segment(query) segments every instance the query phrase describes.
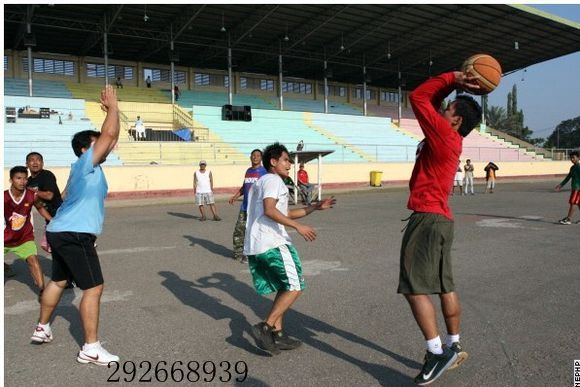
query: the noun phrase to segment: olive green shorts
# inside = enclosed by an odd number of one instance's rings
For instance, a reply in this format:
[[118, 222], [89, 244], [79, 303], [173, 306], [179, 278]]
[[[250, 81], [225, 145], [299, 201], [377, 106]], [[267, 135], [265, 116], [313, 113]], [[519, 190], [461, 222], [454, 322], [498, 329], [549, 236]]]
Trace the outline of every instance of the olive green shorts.
[[432, 213], [415, 213], [411, 215], [403, 238], [400, 257], [400, 271], [398, 293], [407, 294], [435, 294], [448, 293], [455, 290], [452, 271], [451, 252], [454, 232], [454, 222], [441, 215]]

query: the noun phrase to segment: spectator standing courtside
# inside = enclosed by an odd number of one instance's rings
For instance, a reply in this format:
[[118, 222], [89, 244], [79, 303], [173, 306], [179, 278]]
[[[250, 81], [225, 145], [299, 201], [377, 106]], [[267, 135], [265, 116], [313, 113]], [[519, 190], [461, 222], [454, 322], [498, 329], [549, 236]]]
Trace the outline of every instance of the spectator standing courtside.
[[495, 188], [496, 174], [497, 170], [499, 170], [499, 167], [492, 161], [491, 161], [484, 167], [484, 171], [486, 172], [486, 188], [484, 192], [485, 193], [490, 192], [488, 193], [493, 193]]
[[212, 212], [214, 221], [220, 221], [221, 219], [217, 214], [213, 192], [213, 176], [211, 171], [206, 168], [207, 164], [205, 160], [201, 160], [199, 164], [200, 169], [194, 172], [193, 186], [195, 197], [195, 202], [199, 209], [201, 216], [199, 221], [205, 221], [206, 219], [204, 208], [205, 205], [209, 205]]
[[76, 133], [72, 140], [72, 148], [78, 159], [71, 167], [64, 200], [56, 215], [47, 227], [47, 237], [52, 250], [52, 280], [48, 283], [42, 297], [39, 320], [31, 338], [33, 342], [42, 344], [53, 341], [50, 319], [59, 302], [68, 281], [74, 281], [82, 291], [82, 295], [79, 308], [85, 343], [77, 354], [77, 361], [81, 363], [92, 363], [105, 366], [114, 361], [119, 361], [119, 357], [111, 354], [101, 346], [98, 335], [100, 305], [104, 282], [100, 264], [95, 245], [96, 237], [101, 233], [104, 221], [104, 202], [108, 187], [101, 165], [117, 143], [120, 127], [118, 104], [115, 89], [109, 84], [100, 93], [101, 108], [107, 113], [100, 132], [89, 130]]
[[[37, 152], [31, 152], [26, 157], [26, 164], [30, 173], [26, 186], [36, 192], [37, 198], [39, 198], [44, 207], [53, 218], [62, 203], [61, 193], [55, 176], [51, 171], [44, 169], [44, 165], [43, 156]], [[46, 233], [43, 233], [43, 238], [40, 245], [45, 250], [50, 253], [51, 251], [46, 239]], [[50, 222], [46, 220], [46, 226]]]
[[[410, 306], [413, 316], [425, 339], [427, 350], [421, 371], [413, 380], [419, 385], [429, 385], [447, 370], [460, 364], [467, 356], [460, 343], [460, 322], [461, 308], [459, 298], [456, 292], [453, 278], [451, 254], [454, 230], [453, 216], [448, 205], [448, 198], [462, 151], [463, 138], [467, 136], [478, 123], [481, 116], [481, 108], [471, 96], [460, 95], [441, 112], [442, 101], [455, 89], [476, 90], [479, 86], [473, 84], [475, 78], [460, 72], [449, 72], [428, 79], [410, 94], [411, 105], [425, 137], [418, 147], [417, 158], [409, 184], [411, 190], [407, 206], [413, 212], [405, 229], [401, 248], [399, 286], [397, 292], [404, 295]], [[431, 298], [434, 293], [439, 296], [447, 331], [446, 346], [443, 346], [438, 332], [436, 310]]]
[[468, 187], [470, 187], [470, 194], [474, 196], [474, 167], [470, 159], [466, 159], [466, 163], [464, 166], [465, 179], [464, 186], [464, 194], [468, 194]]
[[250, 189], [259, 178], [267, 173], [266, 169], [262, 165], [262, 151], [258, 149], [254, 149], [251, 153], [250, 159], [251, 163], [251, 167], [247, 169], [245, 175], [243, 183], [239, 190], [228, 200], [231, 205], [241, 196], [243, 196], [243, 200], [233, 234], [233, 258], [240, 261], [242, 263], [247, 263], [247, 258], [243, 254], [244, 241], [247, 217], [247, 208], [249, 192]]
[[[571, 179], [571, 194], [569, 200], [569, 210], [567, 216], [559, 221], [560, 224], [569, 225], [572, 223], [572, 219], [575, 211], [575, 207], [580, 207], [580, 165], [579, 152], [573, 150], [570, 154], [570, 160], [573, 165], [572, 165], [568, 174], [562, 182], [554, 188], [558, 191]], [[580, 220], [575, 223], [580, 224]]]

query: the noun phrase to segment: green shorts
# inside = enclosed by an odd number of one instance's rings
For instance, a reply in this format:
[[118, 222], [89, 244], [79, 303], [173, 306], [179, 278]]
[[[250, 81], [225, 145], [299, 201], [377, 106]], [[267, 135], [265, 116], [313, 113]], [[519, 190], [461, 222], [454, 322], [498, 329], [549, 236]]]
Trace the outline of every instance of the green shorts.
[[406, 228], [402, 243], [400, 258], [400, 271], [398, 293], [407, 294], [437, 294], [453, 292], [455, 287], [453, 279], [451, 257], [451, 249], [454, 232], [454, 222], [441, 215], [432, 213], [413, 213]]
[[35, 241], [28, 241], [18, 246], [8, 247], [4, 247], [4, 255], [10, 252], [14, 253], [16, 255], [21, 259], [27, 259], [28, 257], [37, 255], [37, 247]]
[[300, 259], [296, 250], [293, 246], [288, 244], [272, 249], [260, 254], [248, 256], [249, 266], [253, 279], [254, 286], [258, 294], [264, 295], [280, 291], [302, 291], [305, 287]]

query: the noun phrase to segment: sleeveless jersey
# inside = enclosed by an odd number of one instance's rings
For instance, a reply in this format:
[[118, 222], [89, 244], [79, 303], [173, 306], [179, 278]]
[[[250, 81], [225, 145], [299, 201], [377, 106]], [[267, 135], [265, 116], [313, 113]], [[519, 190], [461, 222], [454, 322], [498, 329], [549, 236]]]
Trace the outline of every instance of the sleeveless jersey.
[[13, 247], [18, 246], [26, 242], [34, 240], [34, 235], [31, 211], [34, 206], [35, 192], [27, 188], [18, 202], [15, 201], [9, 190], [4, 190], [4, 220], [5, 224], [4, 235], [4, 245], [7, 247]]

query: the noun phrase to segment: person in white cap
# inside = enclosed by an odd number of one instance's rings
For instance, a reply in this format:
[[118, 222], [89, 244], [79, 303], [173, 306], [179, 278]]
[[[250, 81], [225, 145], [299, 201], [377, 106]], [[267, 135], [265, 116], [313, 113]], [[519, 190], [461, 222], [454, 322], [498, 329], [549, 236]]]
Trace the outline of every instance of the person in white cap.
[[206, 168], [207, 164], [205, 160], [201, 160], [199, 164], [199, 170], [195, 171], [194, 176], [193, 186], [195, 197], [195, 202], [199, 209], [201, 215], [200, 220], [205, 222], [206, 218], [204, 209], [204, 205], [209, 205], [212, 212], [214, 221], [220, 221], [221, 219], [217, 214], [217, 212], [213, 195], [213, 177], [211, 171]]

